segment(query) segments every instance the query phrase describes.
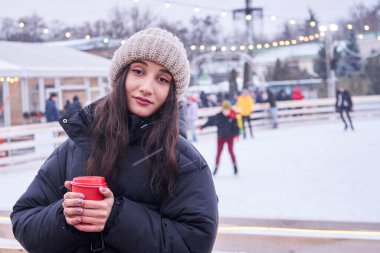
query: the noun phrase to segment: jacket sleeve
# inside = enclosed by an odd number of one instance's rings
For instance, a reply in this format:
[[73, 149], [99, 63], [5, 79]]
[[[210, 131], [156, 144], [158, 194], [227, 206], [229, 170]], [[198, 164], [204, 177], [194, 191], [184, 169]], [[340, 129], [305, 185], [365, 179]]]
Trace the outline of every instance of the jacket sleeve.
[[215, 115], [210, 117], [209, 117], [206, 123], [201, 126], [203, 128], [211, 126], [216, 126], [218, 122], [218, 114]]
[[14, 206], [11, 215], [12, 226], [15, 237], [28, 252], [73, 252], [79, 245], [88, 243], [87, 236], [66, 223], [63, 213], [62, 203], [63, 201], [63, 195], [66, 191], [64, 187], [66, 158], [67, 150], [67, 141], [52, 153], [42, 166], [34, 179], [24, 194], [19, 199]]
[[353, 103], [351, 95], [349, 91], [347, 91], [347, 98], [348, 102], [349, 110], [351, 110], [353, 106]]
[[117, 251], [127, 253], [131, 252], [136, 253], [150, 252], [171, 253], [207, 253], [211, 252], [216, 236], [218, 220], [217, 199], [210, 171], [207, 166], [203, 169], [187, 174], [181, 176], [173, 197], [168, 197], [163, 200], [159, 212], [147, 208], [140, 204], [123, 197], [116, 200], [108, 226], [109, 231], [105, 233], [105, 240], [107, 244], [112, 245]]
[[232, 130], [235, 136], [238, 136], [239, 134], [239, 130], [238, 119], [237, 116], [233, 122], [233, 125]]

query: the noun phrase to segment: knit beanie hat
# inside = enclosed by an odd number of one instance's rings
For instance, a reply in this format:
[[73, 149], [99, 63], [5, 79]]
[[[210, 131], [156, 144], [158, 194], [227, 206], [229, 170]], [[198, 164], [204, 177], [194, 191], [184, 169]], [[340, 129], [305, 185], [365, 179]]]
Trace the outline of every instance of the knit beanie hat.
[[231, 109], [231, 104], [228, 100], [224, 100], [222, 103], [222, 109], [226, 109], [227, 110]]
[[184, 46], [180, 40], [174, 35], [166, 30], [158, 28], [149, 28], [133, 34], [122, 46], [120, 46], [115, 52], [112, 59], [108, 77], [110, 83], [112, 87], [116, 87], [121, 74], [126, 66], [136, 60], [145, 60], [157, 63], [165, 67], [172, 75], [175, 82], [175, 91], [179, 98], [182, 96], [188, 86], [190, 79], [190, 67]]

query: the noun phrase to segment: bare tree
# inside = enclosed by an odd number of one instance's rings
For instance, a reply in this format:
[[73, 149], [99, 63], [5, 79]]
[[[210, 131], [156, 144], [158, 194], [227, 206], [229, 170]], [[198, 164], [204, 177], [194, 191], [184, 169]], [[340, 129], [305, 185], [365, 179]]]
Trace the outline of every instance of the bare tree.
[[109, 14], [109, 34], [111, 37], [118, 38], [123, 38], [127, 37], [130, 33], [128, 27], [132, 19], [129, 17], [129, 13], [128, 9], [121, 7], [119, 7], [115, 6], [117, 7], [112, 8]]
[[141, 10], [137, 7], [133, 7], [130, 11], [130, 13], [129, 17], [131, 22], [129, 22], [129, 30], [131, 34], [132, 34], [153, 25], [157, 19], [156, 15], [153, 14], [150, 9], [147, 9]]
[[0, 29], [0, 39], [3, 40], [9, 40], [19, 31], [17, 31], [19, 28], [16, 21], [10, 18], [3, 18], [2, 20], [1, 18]]
[[188, 39], [192, 36], [189, 36], [190, 31], [189, 30], [183, 23], [179, 21], [172, 23], [171, 23], [164, 19], [161, 19], [158, 23], [158, 27], [160, 27], [169, 31], [176, 35], [184, 44], [186, 48], [190, 46], [192, 42]]
[[67, 29], [67, 25], [61, 21], [59, 20], [54, 20], [49, 23], [49, 27], [48, 40], [51, 41], [55, 41], [64, 40], [65, 38], [65, 34], [68, 30]]
[[[16, 22], [14, 19], [6, 18], [2, 19], [1, 26], [1, 37], [7, 40], [13, 41], [36, 42], [40, 42], [44, 41], [44, 35], [43, 31], [46, 26], [45, 21], [39, 16], [33, 13], [32, 15], [19, 18]], [[23, 26], [19, 26], [20, 23]]]

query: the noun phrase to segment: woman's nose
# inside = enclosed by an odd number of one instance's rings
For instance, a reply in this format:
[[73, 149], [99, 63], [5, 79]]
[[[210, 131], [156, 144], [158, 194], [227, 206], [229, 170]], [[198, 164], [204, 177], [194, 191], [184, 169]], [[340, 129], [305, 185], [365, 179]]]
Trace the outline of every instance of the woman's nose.
[[148, 95], [152, 94], [154, 82], [154, 78], [147, 77], [147, 78], [143, 80], [141, 84], [139, 89], [144, 95]]

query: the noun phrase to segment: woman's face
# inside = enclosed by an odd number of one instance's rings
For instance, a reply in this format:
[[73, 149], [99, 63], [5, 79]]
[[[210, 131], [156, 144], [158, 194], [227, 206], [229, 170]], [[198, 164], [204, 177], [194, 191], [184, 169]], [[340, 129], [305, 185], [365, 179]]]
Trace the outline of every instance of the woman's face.
[[129, 111], [141, 117], [147, 117], [155, 113], [164, 103], [167, 99], [172, 81], [172, 76], [166, 68], [156, 63], [149, 61], [138, 60], [131, 63], [126, 79], [125, 84]]

